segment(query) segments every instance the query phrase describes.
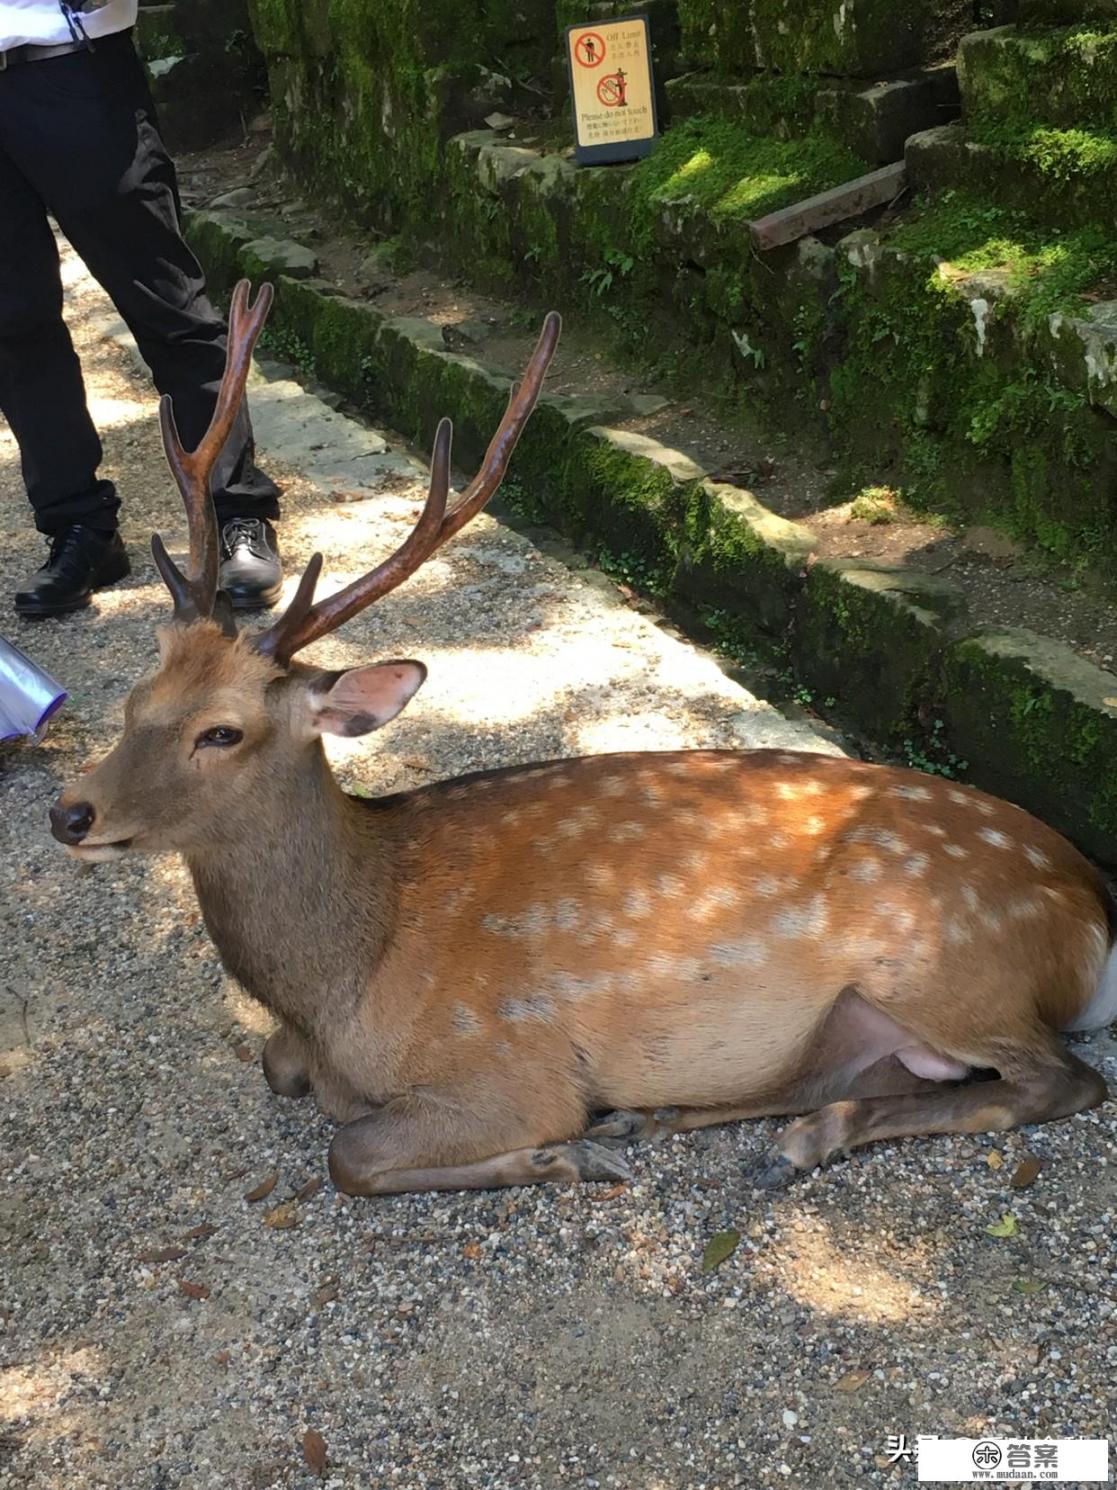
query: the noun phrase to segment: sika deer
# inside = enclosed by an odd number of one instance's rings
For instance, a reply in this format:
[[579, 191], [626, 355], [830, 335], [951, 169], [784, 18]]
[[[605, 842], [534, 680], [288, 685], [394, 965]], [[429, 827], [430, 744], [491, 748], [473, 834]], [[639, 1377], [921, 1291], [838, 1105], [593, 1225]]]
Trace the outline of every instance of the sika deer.
[[[435, 436], [429, 495], [415, 529], [395, 555], [329, 599], [312, 603], [321, 558], [312, 558], [287, 613], [261, 635], [237, 635], [216, 591], [217, 537], [206, 481], [239, 402], [271, 287], [249, 312], [244, 283], [233, 298], [228, 369], [213, 426], [195, 454], [183, 452], [166, 399], [160, 411], [168, 457], [187, 504], [191, 558], [184, 576], [155, 538], [153, 551], [176, 604], [156, 673], [131, 691], [122, 740], [52, 811], [53, 831], [77, 858], [102, 861], [130, 851], [182, 853], [223, 964], [280, 1022], [263, 1051], [264, 1074], [275, 1093], [296, 1098], [309, 1090], [342, 1125], [330, 1144], [330, 1170], [339, 1187], [355, 1195], [615, 1177], [626, 1171], [604, 1143], [659, 1129], [684, 1130], [751, 1116], [797, 1114], [752, 1177], [771, 1185], [870, 1140], [942, 1132], [975, 1132], [1064, 1117], [1104, 1100], [1102, 1077], [1062, 1047], [1059, 1031], [1098, 1027], [1117, 1015], [1117, 966], [1109, 899], [1098, 874], [1066, 840], [1021, 810], [980, 792], [908, 771], [795, 752], [621, 754], [499, 769], [368, 802], [345, 796], [330, 773], [320, 736], [363, 734], [389, 723], [424, 682], [424, 665], [407, 660], [329, 673], [294, 662], [297, 653], [403, 581], [490, 499], [537, 397], [560, 330], [552, 314], [478, 475], [449, 512], [450, 424]], [[998, 1079], [966, 1084], [971, 1073], [993, 1069]]]

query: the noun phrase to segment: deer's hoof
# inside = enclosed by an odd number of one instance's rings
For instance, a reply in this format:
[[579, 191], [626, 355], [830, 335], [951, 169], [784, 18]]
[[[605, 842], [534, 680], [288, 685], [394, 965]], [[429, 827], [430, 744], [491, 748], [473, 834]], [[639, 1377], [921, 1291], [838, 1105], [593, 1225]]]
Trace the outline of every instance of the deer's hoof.
[[745, 1180], [753, 1189], [772, 1190], [784, 1188], [793, 1182], [802, 1172], [784, 1155], [778, 1149], [772, 1148], [765, 1153], [752, 1165], [746, 1168], [744, 1175]]
[[269, 1087], [276, 1094], [285, 1098], [298, 1099], [305, 1097], [311, 1089], [309, 1073], [303, 1060], [299, 1040], [286, 1029], [280, 1029], [269, 1036], [263, 1048], [261, 1060], [262, 1068]]
[[632, 1179], [631, 1168], [619, 1155], [596, 1143], [584, 1139], [568, 1144], [563, 1154], [576, 1167], [578, 1180], [585, 1181], [626, 1182]]

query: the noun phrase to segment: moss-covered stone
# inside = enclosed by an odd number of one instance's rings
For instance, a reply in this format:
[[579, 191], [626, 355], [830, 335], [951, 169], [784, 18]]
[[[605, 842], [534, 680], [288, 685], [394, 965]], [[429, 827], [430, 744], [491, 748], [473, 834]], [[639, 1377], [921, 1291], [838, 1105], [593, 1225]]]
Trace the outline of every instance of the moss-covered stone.
[[943, 660], [943, 715], [953, 747], [969, 760], [977, 782], [1026, 806], [1067, 833], [1088, 850], [1113, 863], [1117, 850], [1117, 677], [1088, 664], [1063, 645], [1022, 629], [983, 632], [954, 646]]
[[683, 51], [688, 61], [734, 75], [759, 66], [789, 73], [833, 73], [864, 77], [917, 66], [950, 50], [960, 35], [972, 25], [972, 7], [961, 0], [747, 0], [679, 0]]
[[1106, 220], [1103, 204], [1117, 194], [1117, 133], [1086, 129], [1072, 129], [979, 122], [972, 129], [953, 124], [923, 132], [908, 140], [905, 154], [912, 186], [924, 192], [964, 191], [970, 195], [991, 195], [996, 204], [1031, 215], [1035, 220], [1053, 226], [1084, 226]]
[[947, 640], [946, 621], [962, 609], [961, 595], [950, 586], [929, 576], [852, 561], [820, 561], [809, 568], [798, 604], [792, 654], [797, 674], [822, 697], [832, 699], [831, 712], [880, 741], [894, 744], [919, 732], [918, 709], [933, 690], [934, 665]]
[[1070, 130], [1093, 128], [1117, 133], [1117, 23], [1106, 25], [1082, 25], [1058, 30], [1028, 31], [1012, 26], [972, 34], [962, 40], [958, 56], [958, 74], [967, 121], [1012, 124], [1025, 131], [1043, 125]]

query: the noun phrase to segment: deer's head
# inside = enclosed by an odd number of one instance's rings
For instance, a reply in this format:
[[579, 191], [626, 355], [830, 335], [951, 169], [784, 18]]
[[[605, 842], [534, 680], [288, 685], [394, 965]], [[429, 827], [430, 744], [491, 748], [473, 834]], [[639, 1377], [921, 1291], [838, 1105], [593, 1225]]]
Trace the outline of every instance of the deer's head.
[[449, 512], [451, 424], [443, 419], [434, 442], [428, 497], [416, 525], [399, 549], [371, 571], [323, 601], [313, 601], [323, 559], [314, 554], [285, 613], [263, 633], [238, 633], [225, 595], [217, 590], [220, 539], [209, 489], [210, 475], [242, 401], [255, 343], [271, 305], [272, 288], [266, 284], [250, 308], [248, 282], [240, 282], [232, 296], [226, 369], [211, 426], [193, 453], [182, 449], [168, 397], [159, 406], [164, 448], [186, 506], [191, 552], [186, 575], [172, 561], [158, 536], [151, 541], [155, 562], [174, 599], [174, 618], [159, 634], [160, 667], [134, 687], [126, 703], [124, 733], [113, 750], [60, 797], [51, 811], [52, 832], [75, 856], [96, 862], [132, 851], [197, 851], [222, 841], [254, 800], [262, 805], [306, 778], [302, 766], [327, 732], [354, 738], [381, 727], [402, 710], [424, 681], [427, 669], [419, 662], [394, 660], [335, 673], [296, 663], [295, 655], [397, 586], [484, 507], [499, 485], [523, 428], [536, 402], [561, 329], [558, 314], [548, 314], [532, 357], [478, 473]]

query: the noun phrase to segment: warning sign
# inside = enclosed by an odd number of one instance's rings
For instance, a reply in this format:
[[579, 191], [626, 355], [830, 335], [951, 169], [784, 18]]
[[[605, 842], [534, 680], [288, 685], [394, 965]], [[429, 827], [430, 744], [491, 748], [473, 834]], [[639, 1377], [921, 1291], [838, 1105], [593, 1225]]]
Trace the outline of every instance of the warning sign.
[[583, 31], [579, 36], [574, 48], [575, 61], [581, 66], [588, 68], [596, 68], [605, 59], [605, 45], [598, 33]]
[[639, 16], [598, 24], [598, 30], [586, 25], [568, 27], [566, 35], [576, 135], [575, 151], [578, 164], [599, 164], [636, 159], [649, 153], [658, 134], [647, 17]]

